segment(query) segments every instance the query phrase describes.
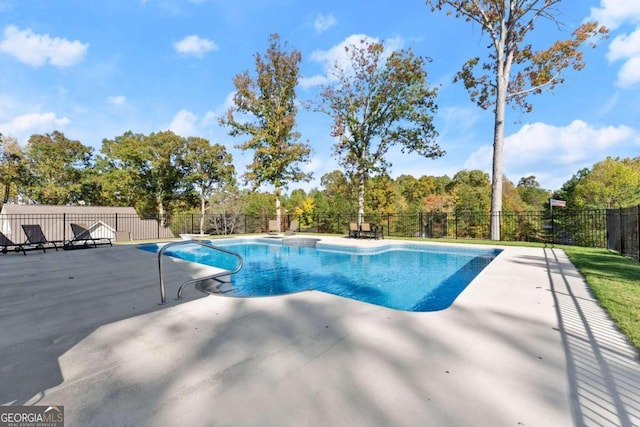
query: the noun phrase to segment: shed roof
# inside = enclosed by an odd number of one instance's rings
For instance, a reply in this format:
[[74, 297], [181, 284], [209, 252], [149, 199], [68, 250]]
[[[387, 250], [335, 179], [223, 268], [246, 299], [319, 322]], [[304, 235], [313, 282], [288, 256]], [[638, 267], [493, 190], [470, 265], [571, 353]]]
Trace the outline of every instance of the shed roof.
[[135, 215], [137, 214], [133, 207], [117, 207], [95, 206], [76, 206], [54, 205], [31, 205], [15, 204], [5, 203], [2, 208], [2, 213], [7, 214], [61, 214], [65, 213], [74, 214], [112, 214]]

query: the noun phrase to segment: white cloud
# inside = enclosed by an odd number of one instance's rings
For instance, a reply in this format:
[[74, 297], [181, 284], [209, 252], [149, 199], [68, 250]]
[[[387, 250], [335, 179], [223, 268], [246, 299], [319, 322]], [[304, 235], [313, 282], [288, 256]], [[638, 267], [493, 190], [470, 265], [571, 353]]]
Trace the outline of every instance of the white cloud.
[[601, 0], [601, 6], [597, 8], [591, 8], [591, 14], [590, 19], [595, 19], [602, 25], [604, 25], [611, 29], [615, 29], [626, 22], [633, 24], [640, 23], [640, 3], [636, 0]]
[[615, 61], [619, 60], [624, 61], [618, 74], [617, 86], [626, 89], [635, 87], [640, 84], [640, 67], [637, 66], [640, 62], [640, 1], [634, 0], [601, 0], [601, 6], [598, 8], [592, 8], [590, 19], [594, 19], [606, 26], [611, 30], [615, 30], [626, 24], [630, 24], [636, 27], [629, 35], [625, 33], [616, 36], [609, 45], [609, 50], [608, 57], [610, 61]]
[[219, 115], [216, 112], [212, 111], [207, 111], [200, 124], [204, 127], [212, 127], [218, 124]]
[[640, 55], [631, 58], [627, 60], [620, 70], [617, 83], [621, 88], [630, 88], [635, 87], [640, 84]]
[[119, 95], [117, 96], [108, 96], [107, 98], [107, 102], [114, 105], [125, 105], [127, 100], [125, 96]]
[[[349, 70], [350, 66], [350, 57], [346, 49], [355, 46], [359, 46], [374, 43], [380, 43], [379, 39], [363, 34], [355, 34], [348, 37], [338, 44], [325, 51], [319, 50], [312, 52], [311, 56], [311, 60], [315, 62], [323, 63], [325, 72], [329, 72], [332, 67], [336, 65], [341, 69], [345, 70]], [[384, 42], [385, 50], [382, 58], [389, 56], [394, 51], [401, 49], [404, 44], [404, 40], [399, 37], [388, 39]], [[302, 80], [303, 87], [309, 87], [315, 84], [323, 84], [333, 77], [327, 75], [324, 79], [319, 76], [315, 76]]]
[[640, 55], [640, 28], [629, 35], [626, 34], [620, 35], [614, 38], [609, 47], [608, 59], [612, 61], [638, 56]]
[[0, 51], [14, 57], [21, 62], [37, 67], [41, 66], [47, 63], [57, 67], [66, 67], [74, 65], [82, 61], [86, 55], [88, 50], [89, 44], [84, 44], [77, 40], [71, 41], [60, 38], [52, 38], [47, 34], [42, 35], [34, 33], [32, 30], [28, 29], [22, 31], [13, 25], [8, 25], [4, 31], [4, 36], [0, 43]]
[[183, 109], [178, 112], [174, 117], [168, 127], [172, 131], [176, 134], [184, 137], [195, 136], [196, 130], [197, 116], [190, 111]]
[[49, 133], [55, 130], [63, 130], [65, 126], [72, 122], [66, 117], [59, 118], [52, 112], [46, 113], [30, 113], [18, 116], [14, 118], [9, 122], [0, 124], [0, 129], [2, 129], [4, 134], [17, 138], [19, 142], [24, 144], [32, 134], [41, 133]]
[[623, 60], [624, 63], [619, 71], [617, 85], [623, 88], [630, 88], [640, 83], [640, 27], [629, 35], [623, 34], [618, 36], [610, 43], [608, 57], [609, 61]]
[[206, 53], [219, 49], [215, 42], [195, 35], [190, 35], [173, 44], [174, 49], [179, 53], [186, 56], [195, 56], [199, 58], [203, 57]]
[[314, 75], [316, 76], [307, 77], [303, 77], [299, 79], [299, 83], [301, 87], [306, 88], [315, 87], [320, 86], [327, 83], [328, 82], [328, 78], [324, 75]]
[[336, 25], [337, 21], [332, 14], [326, 15], [319, 14], [313, 22], [313, 26], [316, 32], [319, 34], [324, 32], [335, 25]]
[[[505, 138], [504, 153], [504, 173], [512, 181], [524, 176], [535, 175], [544, 188], [557, 189], [581, 168], [589, 167], [620, 149], [631, 144], [640, 146], [640, 131], [624, 125], [618, 126], [596, 127], [580, 120], [575, 120], [566, 126], [560, 127], [541, 123], [525, 124], [519, 131]], [[464, 169], [479, 169], [490, 173], [492, 166], [492, 146], [486, 145], [479, 148], [470, 155], [464, 165]]]

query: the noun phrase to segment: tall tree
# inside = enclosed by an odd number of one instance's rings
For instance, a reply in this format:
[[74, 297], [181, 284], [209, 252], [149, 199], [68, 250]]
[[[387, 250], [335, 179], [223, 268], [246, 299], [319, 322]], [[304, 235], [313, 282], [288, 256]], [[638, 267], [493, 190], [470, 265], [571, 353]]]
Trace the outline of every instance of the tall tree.
[[115, 192], [134, 192], [126, 198], [133, 201], [140, 214], [156, 214], [164, 225], [171, 208], [191, 189], [185, 177], [184, 160], [186, 149], [186, 139], [169, 131], [153, 133], [147, 136], [128, 131], [112, 140], [104, 139], [101, 151], [105, 156], [107, 163], [104, 174], [109, 174], [121, 180], [105, 179], [112, 187]]
[[6, 203], [12, 196], [16, 196], [23, 191], [29, 180], [29, 172], [24, 157], [23, 151], [16, 139], [11, 137], [4, 136], [0, 133], [0, 183], [2, 194], [1, 203]]
[[184, 160], [184, 165], [187, 175], [186, 179], [192, 183], [199, 196], [200, 202], [200, 220], [199, 222], [200, 234], [204, 234], [204, 220], [207, 200], [217, 191], [219, 191], [228, 184], [233, 184], [235, 171], [232, 161], [232, 155], [226, 152], [225, 147], [219, 144], [211, 145], [207, 139], [196, 137], [187, 137], [186, 154]]
[[518, 183], [516, 188], [523, 202], [527, 204], [527, 208], [530, 209], [539, 210], [545, 208], [548, 204], [551, 193], [552, 192], [542, 189], [534, 176], [529, 176], [527, 177], [522, 177]]
[[28, 191], [29, 197], [38, 203], [58, 205], [83, 203], [83, 175], [90, 167], [94, 150], [78, 141], [68, 139], [62, 132], [54, 131], [50, 134], [35, 134], [30, 137], [24, 151], [32, 179]]
[[591, 170], [575, 185], [575, 201], [579, 207], [588, 208], [618, 208], [640, 204], [640, 157], [633, 159], [628, 158], [623, 159], [607, 157], [606, 159], [595, 164]]
[[[246, 182], [250, 182], [257, 188], [264, 184], [274, 185], [276, 198], [276, 217], [279, 231], [281, 220], [280, 198], [282, 189], [287, 187], [289, 183], [309, 180], [311, 176], [301, 170], [300, 164], [309, 161], [311, 150], [309, 145], [298, 141], [300, 134], [295, 130], [297, 110], [295, 88], [299, 79], [299, 64], [302, 55], [296, 50], [286, 51], [287, 44], [282, 45], [278, 34], [271, 34], [269, 41], [269, 46], [264, 57], [258, 53], [254, 56], [256, 76], [252, 77], [247, 70], [233, 79], [236, 90], [233, 100], [234, 104], [220, 120], [220, 124], [230, 127], [230, 136], [249, 135], [251, 139], [236, 146], [243, 150], [253, 150], [253, 160], [244, 176]], [[239, 115], [245, 115], [246, 121], [239, 120]]]
[[493, 108], [494, 118], [493, 155], [490, 236], [492, 240], [500, 240], [500, 215], [502, 205], [504, 125], [506, 105], [510, 103], [526, 112], [531, 112], [532, 106], [527, 99], [529, 95], [542, 93], [544, 88], [550, 90], [565, 81], [561, 75], [566, 68], [581, 69], [586, 65], [580, 47], [589, 40], [594, 47], [594, 36], [607, 34], [607, 30], [594, 22], [586, 22], [576, 28], [569, 39], [557, 41], [545, 49], [538, 50], [528, 41], [539, 19], [546, 19], [559, 26], [556, 16], [558, 12], [555, 8], [562, 0], [425, 0], [434, 9], [447, 9], [456, 16], [478, 25], [489, 37], [488, 53], [479, 70], [475, 69], [481, 63], [480, 56], [468, 59], [453, 81], [462, 81], [470, 94], [471, 100], [484, 109]]
[[437, 91], [427, 83], [427, 73], [425, 69], [425, 59], [416, 56], [409, 50], [386, 52], [383, 44], [362, 39], [358, 45], [350, 45], [345, 48], [348, 61], [346, 66], [336, 62], [330, 70], [330, 83], [322, 88], [321, 99], [318, 110], [328, 114], [333, 119], [332, 136], [339, 138], [333, 149], [342, 166], [358, 180], [358, 223], [362, 222], [364, 214], [365, 184], [370, 176], [386, 173], [391, 164], [384, 157], [392, 146], [399, 145], [403, 152], [415, 152], [427, 158], [441, 157], [444, 153], [434, 140], [437, 135], [431, 116], [437, 111], [435, 100]]
[[[355, 210], [355, 201], [357, 192], [353, 185], [352, 181], [340, 170], [335, 170], [325, 174], [321, 178], [320, 183], [323, 190], [322, 192], [328, 201], [326, 210], [320, 212], [326, 215], [353, 214]], [[316, 206], [322, 206], [322, 204], [316, 201]]]
[[455, 204], [456, 210], [461, 211], [486, 212], [490, 202], [490, 195], [491, 191], [489, 175], [481, 170], [461, 170], [455, 174], [449, 186], [449, 191], [455, 198]]

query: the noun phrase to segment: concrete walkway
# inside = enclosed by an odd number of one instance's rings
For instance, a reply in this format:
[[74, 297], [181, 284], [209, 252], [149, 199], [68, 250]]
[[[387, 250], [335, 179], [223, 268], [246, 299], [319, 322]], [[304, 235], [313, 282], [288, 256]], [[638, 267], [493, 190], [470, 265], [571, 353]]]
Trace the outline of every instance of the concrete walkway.
[[[636, 354], [594, 300], [582, 278], [560, 249], [508, 248], [479, 275], [450, 308], [439, 312], [415, 313], [397, 311], [313, 291], [285, 296], [243, 299], [204, 295], [190, 286], [183, 301], [174, 301], [176, 289], [185, 278], [201, 276], [209, 267], [166, 258], [166, 278], [169, 303], [160, 307], [156, 256], [132, 246], [117, 245], [84, 250], [0, 255], [0, 404], [64, 405], [66, 426], [581, 426], [640, 426], [640, 364]], [[334, 238], [343, 244], [378, 245], [384, 242]]]

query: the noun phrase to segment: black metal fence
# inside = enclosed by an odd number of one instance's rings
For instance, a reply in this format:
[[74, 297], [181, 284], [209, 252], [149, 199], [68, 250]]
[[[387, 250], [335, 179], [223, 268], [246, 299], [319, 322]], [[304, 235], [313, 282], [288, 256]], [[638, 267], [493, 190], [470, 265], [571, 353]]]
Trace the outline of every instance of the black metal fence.
[[[164, 239], [177, 237], [181, 234], [199, 234], [202, 218], [204, 233], [214, 235], [255, 234], [268, 233], [269, 216], [256, 216], [240, 214], [208, 214], [201, 218], [200, 214], [181, 214], [165, 218], [164, 224], [156, 219], [142, 219], [135, 215], [111, 214], [61, 214], [15, 215], [1, 214], [0, 219], [0, 230], [15, 242], [23, 242], [25, 237], [20, 224], [40, 224], [49, 240], [69, 240], [72, 236], [69, 224], [73, 222], [85, 224], [94, 237], [108, 237], [120, 240]], [[609, 216], [614, 215], [616, 223], [620, 224], [620, 234], [626, 236], [633, 225], [627, 225], [626, 218], [634, 215], [615, 210], [613, 214], [603, 210], [576, 210], [556, 209], [552, 212], [504, 212], [500, 214], [501, 230], [501, 241], [541, 242], [596, 247], [607, 247], [607, 225]], [[438, 212], [421, 212], [423, 213], [371, 215], [364, 219], [382, 228], [384, 237], [444, 238], [459, 239], [490, 239], [490, 213], [468, 212], [442, 213]], [[349, 222], [356, 222], [356, 214], [326, 216], [316, 214], [310, 220], [300, 224], [300, 232], [326, 233], [347, 235]], [[635, 231], [635, 243], [620, 240], [615, 233], [609, 232], [610, 242], [617, 241], [627, 250], [638, 250], [637, 220]], [[286, 231], [294, 217], [290, 215], [282, 215], [280, 231]]]
[[618, 252], [623, 255], [633, 258], [640, 261], [640, 205], [632, 207], [616, 209], [609, 209], [606, 211], [607, 221], [607, 247]]
[[[551, 212], [538, 211], [532, 212], [504, 212], [500, 214], [501, 230], [501, 240], [508, 241], [541, 242], [596, 247], [607, 247], [606, 210], [575, 210], [557, 209]], [[384, 236], [391, 237], [440, 238], [465, 239], [490, 239], [490, 214], [477, 212], [457, 212], [453, 213], [423, 212], [422, 213], [369, 215], [364, 220], [383, 228]], [[233, 215], [205, 215], [204, 220], [204, 233], [216, 235], [266, 233], [270, 216]], [[305, 232], [340, 234], [348, 235], [349, 223], [356, 221], [356, 214], [326, 216], [314, 215], [308, 224], [301, 224], [300, 231]], [[177, 234], [199, 233], [200, 214], [175, 216], [171, 222], [171, 229]], [[290, 215], [283, 215], [280, 229], [285, 232], [294, 218]]]

